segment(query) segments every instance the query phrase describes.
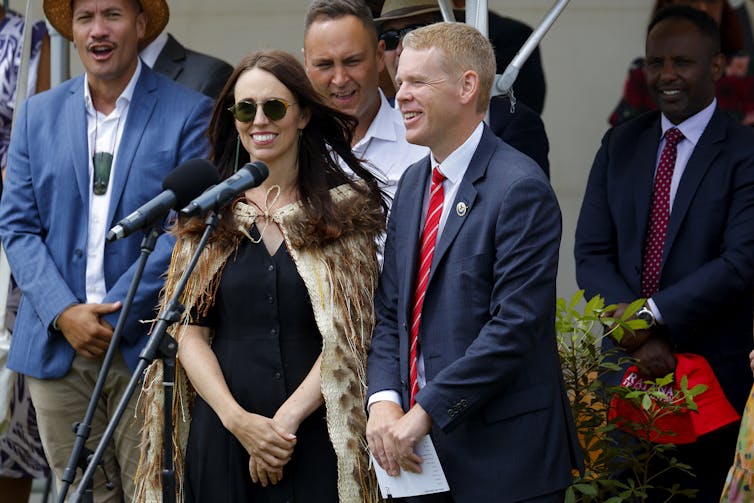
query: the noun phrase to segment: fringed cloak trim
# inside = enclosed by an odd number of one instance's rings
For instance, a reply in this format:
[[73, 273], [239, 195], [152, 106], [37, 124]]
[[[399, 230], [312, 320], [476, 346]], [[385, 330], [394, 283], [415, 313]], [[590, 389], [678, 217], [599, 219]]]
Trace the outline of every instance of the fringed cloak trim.
[[[366, 360], [374, 319], [372, 300], [378, 277], [377, 248], [376, 241], [384, 225], [384, 217], [380, 208], [373, 205], [351, 187], [344, 185], [331, 190], [331, 195], [345, 224], [343, 234], [335, 240], [309, 235], [311, 227], [299, 202], [290, 204], [274, 212], [272, 217], [282, 231], [286, 246], [308, 291], [317, 325], [323, 337], [321, 376], [320, 382], [327, 413], [327, 427], [338, 461], [338, 488], [340, 502], [380, 502], [377, 484], [370, 466], [365, 433]], [[162, 462], [162, 362], [157, 360], [147, 370], [140, 399], [145, 421], [142, 433], [141, 456], [136, 478], [135, 501], [158, 502], [162, 500], [161, 478]], [[237, 248], [243, 235], [240, 231], [237, 237], [209, 242], [181, 297], [185, 308], [181, 324], [190, 324], [190, 312], [204, 314], [212, 306], [224, 265]], [[173, 435], [178, 502], [183, 501], [183, 467], [193, 393], [185, 373], [177, 361], [175, 395], [173, 404], [174, 430]], [[163, 295], [163, 304], [170, 298], [198, 243], [198, 237], [179, 240], [174, 250]], [[258, 215], [256, 207], [238, 201], [233, 212], [234, 222], [248, 230]], [[175, 336], [175, 328], [171, 327], [171, 335]]]

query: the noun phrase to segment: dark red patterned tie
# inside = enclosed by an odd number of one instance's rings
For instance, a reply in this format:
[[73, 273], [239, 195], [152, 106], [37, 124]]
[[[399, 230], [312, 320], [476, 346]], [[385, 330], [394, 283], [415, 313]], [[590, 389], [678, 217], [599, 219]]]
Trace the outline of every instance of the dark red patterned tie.
[[444, 192], [442, 184], [445, 177], [436, 166], [432, 172], [432, 179], [429, 203], [423, 231], [421, 237], [420, 260], [416, 279], [410, 336], [410, 407], [415, 404], [415, 396], [418, 391], [417, 356], [418, 344], [418, 335], [421, 319], [421, 315], [438, 233], [444, 198]]
[[664, 133], [666, 142], [662, 151], [654, 182], [652, 207], [648, 232], [646, 236], [641, 287], [642, 297], [649, 298], [658, 290], [663, 252], [668, 226], [671, 206], [670, 201], [670, 195], [671, 183], [677, 155], [677, 145], [685, 136], [676, 128], [671, 128]]

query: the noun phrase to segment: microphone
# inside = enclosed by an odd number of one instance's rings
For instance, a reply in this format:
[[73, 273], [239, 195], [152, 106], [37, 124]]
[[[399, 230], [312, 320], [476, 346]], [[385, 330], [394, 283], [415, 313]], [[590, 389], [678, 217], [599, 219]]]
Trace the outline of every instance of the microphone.
[[128, 236], [137, 230], [150, 227], [165, 217], [168, 211], [174, 207], [181, 207], [199, 195], [209, 187], [219, 182], [219, 172], [213, 164], [206, 160], [197, 158], [189, 160], [172, 170], [164, 179], [162, 185], [163, 191], [154, 198], [117, 223], [106, 235], [106, 240], [110, 242]]
[[193, 216], [199, 214], [204, 214], [212, 210], [218, 210], [227, 204], [236, 196], [247, 189], [255, 187], [261, 184], [267, 177], [269, 173], [267, 166], [261, 161], [257, 161], [247, 164], [236, 173], [219, 184], [212, 187], [207, 190], [182, 209], [181, 213], [187, 216]]

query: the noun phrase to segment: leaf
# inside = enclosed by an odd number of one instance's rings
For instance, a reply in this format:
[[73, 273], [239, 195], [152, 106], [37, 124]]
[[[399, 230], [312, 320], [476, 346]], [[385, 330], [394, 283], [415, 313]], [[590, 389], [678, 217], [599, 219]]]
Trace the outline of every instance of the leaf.
[[644, 410], [649, 411], [652, 406], [652, 400], [648, 394], [645, 394], [642, 399], [642, 406]]
[[564, 503], [575, 503], [576, 501], [575, 493], [573, 487], [573, 486], [567, 488], [566, 493], [565, 499]]
[[621, 320], [625, 321], [634, 316], [637, 311], [645, 305], [647, 299], [641, 298], [630, 303], [621, 316]]
[[600, 295], [596, 295], [590, 299], [587, 303], [584, 310], [584, 315], [588, 317], [594, 317], [596, 311], [602, 310], [604, 304], [604, 300]]
[[648, 328], [648, 326], [645, 320], [635, 318], [624, 322], [626, 326], [632, 330], [639, 330]]
[[571, 298], [568, 306], [569, 310], [573, 310], [581, 301], [583, 298], [584, 294], [584, 290], [582, 289], [577, 291], [576, 291], [572, 297]]
[[[654, 382], [655, 385], [659, 387], [666, 386], [670, 384], [674, 381], [674, 373], [672, 372], [661, 378], [657, 378]], [[686, 378], [686, 376], [683, 377]]]
[[574, 484], [573, 487], [585, 495], [593, 497], [597, 497], [598, 495], [597, 488], [590, 484], [586, 484], [580, 483], [582, 484]]

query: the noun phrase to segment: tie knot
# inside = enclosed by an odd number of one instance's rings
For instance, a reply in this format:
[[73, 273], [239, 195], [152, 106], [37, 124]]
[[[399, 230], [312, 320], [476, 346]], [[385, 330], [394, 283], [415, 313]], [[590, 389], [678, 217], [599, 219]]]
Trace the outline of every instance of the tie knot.
[[439, 167], [435, 167], [432, 171], [432, 181], [433, 185], [441, 184], [445, 179], [447, 177], [440, 172]]
[[684, 137], [683, 133], [677, 128], [670, 128], [665, 133], [665, 138], [667, 143], [673, 145], [677, 145]]

